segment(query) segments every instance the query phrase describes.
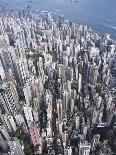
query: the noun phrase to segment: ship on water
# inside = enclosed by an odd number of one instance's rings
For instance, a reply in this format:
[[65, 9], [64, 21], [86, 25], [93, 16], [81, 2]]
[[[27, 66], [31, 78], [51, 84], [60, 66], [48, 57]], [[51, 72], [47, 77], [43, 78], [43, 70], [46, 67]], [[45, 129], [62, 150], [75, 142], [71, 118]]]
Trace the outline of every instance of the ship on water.
[[77, 0], [71, 0], [71, 2], [76, 3], [80, 2]]
[[29, 3], [33, 2], [31, 1], [33, 0], [28, 0]]

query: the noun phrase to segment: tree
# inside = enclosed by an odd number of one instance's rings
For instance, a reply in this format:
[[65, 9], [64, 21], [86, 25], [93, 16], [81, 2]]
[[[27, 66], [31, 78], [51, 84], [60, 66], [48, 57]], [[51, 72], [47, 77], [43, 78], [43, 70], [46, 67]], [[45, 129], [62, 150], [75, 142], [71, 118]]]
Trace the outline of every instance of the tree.
[[95, 87], [96, 91], [96, 94], [97, 92], [100, 96], [101, 94], [101, 86], [99, 85]]
[[25, 155], [33, 155], [33, 150], [32, 152], [31, 146], [28, 140], [28, 137], [26, 135], [19, 132], [18, 131], [15, 135], [15, 138], [16, 136], [18, 140], [19, 139], [21, 141], [23, 141], [24, 147], [24, 151]]

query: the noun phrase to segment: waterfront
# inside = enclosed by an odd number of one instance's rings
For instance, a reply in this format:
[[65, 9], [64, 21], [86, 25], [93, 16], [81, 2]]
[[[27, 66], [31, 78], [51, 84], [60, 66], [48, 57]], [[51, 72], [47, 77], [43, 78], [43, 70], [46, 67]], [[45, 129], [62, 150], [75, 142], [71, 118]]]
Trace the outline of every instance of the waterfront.
[[[109, 0], [111, 1], [105, 0], [94, 0], [96, 1], [90, 0], [79, 0], [79, 2], [77, 3], [72, 3], [71, 0], [32, 0], [32, 2], [30, 2], [32, 9], [36, 9], [41, 11], [44, 10], [50, 11], [55, 12], [53, 11], [59, 10], [60, 13], [64, 15], [65, 18], [80, 24], [85, 24], [92, 27], [95, 31], [111, 33], [112, 37], [116, 39], [116, 19], [115, 21], [116, 13], [116, 1], [114, 0]], [[0, 6], [2, 9], [3, 3], [4, 1], [6, 5], [7, 10], [8, 8], [17, 9], [25, 9], [28, 3], [28, 1], [26, 0], [19, 0], [21, 1], [15, 0], [9, 0], [11, 1], [5, 0], [0, 0]]]
[[0, 155], [7, 155], [78, 155], [112, 155], [116, 153], [116, 121], [115, 123], [116, 118], [115, 114], [116, 108], [115, 104], [116, 100], [116, 45], [109, 35], [95, 32], [86, 26], [73, 23], [69, 20], [65, 20], [56, 14], [44, 11], [40, 13], [35, 9], [36, 13], [30, 10], [28, 5], [28, 10], [20, 12], [16, 11], [4, 11], [0, 13], [0, 119]]

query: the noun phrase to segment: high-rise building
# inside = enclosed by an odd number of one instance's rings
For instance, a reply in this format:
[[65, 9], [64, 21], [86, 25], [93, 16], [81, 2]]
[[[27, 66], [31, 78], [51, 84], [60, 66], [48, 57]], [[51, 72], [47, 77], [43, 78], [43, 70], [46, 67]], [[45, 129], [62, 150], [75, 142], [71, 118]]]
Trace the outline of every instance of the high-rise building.
[[58, 119], [59, 122], [62, 121], [63, 117], [63, 111], [62, 104], [62, 100], [59, 99], [55, 102], [57, 102], [57, 107]]
[[66, 90], [62, 93], [63, 99], [63, 110], [65, 113], [68, 109], [69, 101], [69, 94], [67, 90]]
[[17, 113], [14, 117], [16, 122], [16, 124], [18, 127], [22, 126], [25, 122], [23, 116], [24, 115], [18, 114]]
[[2, 121], [8, 132], [13, 133], [11, 132], [16, 132], [17, 129], [15, 121], [12, 115], [2, 115], [1, 117]]
[[82, 91], [81, 90], [82, 84], [81, 85], [82, 80], [82, 76], [79, 72], [78, 84], [78, 92]]
[[15, 65], [15, 74], [17, 82], [20, 86], [23, 86], [26, 82], [26, 81], [29, 77], [29, 73], [26, 59], [22, 59], [22, 58], [18, 60], [16, 60]]
[[11, 139], [10, 138], [6, 128], [5, 129], [5, 125], [1, 124], [0, 127], [0, 132], [7, 141]]
[[45, 102], [47, 106], [47, 118], [49, 119], [50, 118], [51, 120], [52, 116], [52, 95], [50, 91], [46, 92], [45, 98]]
[[22, 108], [24, 109], [24, 113], [26, 120], [26, 121], [28, 125], [29, 127], [30, 125], [33, 121], [34, 121], [32, 112], [32, 108], [30, 106], [26, 105]]
[[0, 80], [5, 80], [5, 73], [1, 60], [0, 61]]
[[50, 118], [49, 118], [47, 122], [47, 129], [46, 127], [47, 133], [48, 138], [49, 136], [52, 137], [52, 122]]
[[3, 35], [4, 33], [4, 25], [1, 17], [0, 20], [0, 35]]
[[79, 155], [89, 155], [90, 153], [91, 145], [86, 142], [87, 143], [81, 144], [79, 146]]
[[26, 103], [27, 105], [31, 105], [32, 103], [32, 98], [31, 85], [31, 81], [29, 80], [27, 80], [24, 86], [23, 90], [25, 98]]
[[14, 88], [13, 90], [13, 85], [10, 84], [12, 83], [6, 82], [5, 82], [1, 84], [0, 93], [0, 97], [1, 105], [6, 113], [9, 114], [14, 114], [17, 110], [17, 102], [18, 100], [16, 98], [16, 92]]
[[8, 142], [9, 148], [9, 155], [25, 155], [23, 151], [22, 147], [18, 139], [16, 137], [14, 138], [10, 141]]
[[37, 63], [38, 71], [38, 75], [41, 79], [43, 84], [45, 82], [45, 78], [44, 71], [43, 61], [42, 57], [40, 57]]
[[72, 155], [72, 148], [69, 146], [67, 146], [64, 150], [64, 155]]
[[76, 129], [79, 129], [80, 122], [80, 118], [79, 115], [76, 115], [75, 122]]
[[8, 151], [8, 144], [3, 135], [0, 133], [0, 154], [3, 153], [7, 153]]
[[40, 142], [39, 139], [39, 135], [38, 131], [39, 133], [37, 126], [33, 121], [31, 125], [30, 123], [29, 130], [31, 137], [32, 142], [34, 146], [34, 147], [39, 146]]
[[14, 47], [10, 46], [7, 46], [9, 47], [0, 50], [1, 51], [0, 54], [1, 59], [4, 69], [7, 70], [10, 68], [11, 68], [13, 72], [14, 70], [14, 62], [17, 60], [18, 56], [16, 52]]

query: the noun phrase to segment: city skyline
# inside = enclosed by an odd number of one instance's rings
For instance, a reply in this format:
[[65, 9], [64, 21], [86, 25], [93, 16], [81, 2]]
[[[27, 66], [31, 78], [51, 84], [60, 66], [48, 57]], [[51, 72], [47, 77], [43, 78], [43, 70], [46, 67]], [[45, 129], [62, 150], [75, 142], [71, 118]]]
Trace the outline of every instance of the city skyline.
[[46, 11], [37, 12], [31, 9], [30, 4], [24, 11], [9, 10], [1, 10], [0, 15], [0, 155], [116, 155], [116, 43], [109, 33], [105, 33], [95, 32], [93, 29], [86, 25], [79, 24], [65, 18], [54, 12]]

